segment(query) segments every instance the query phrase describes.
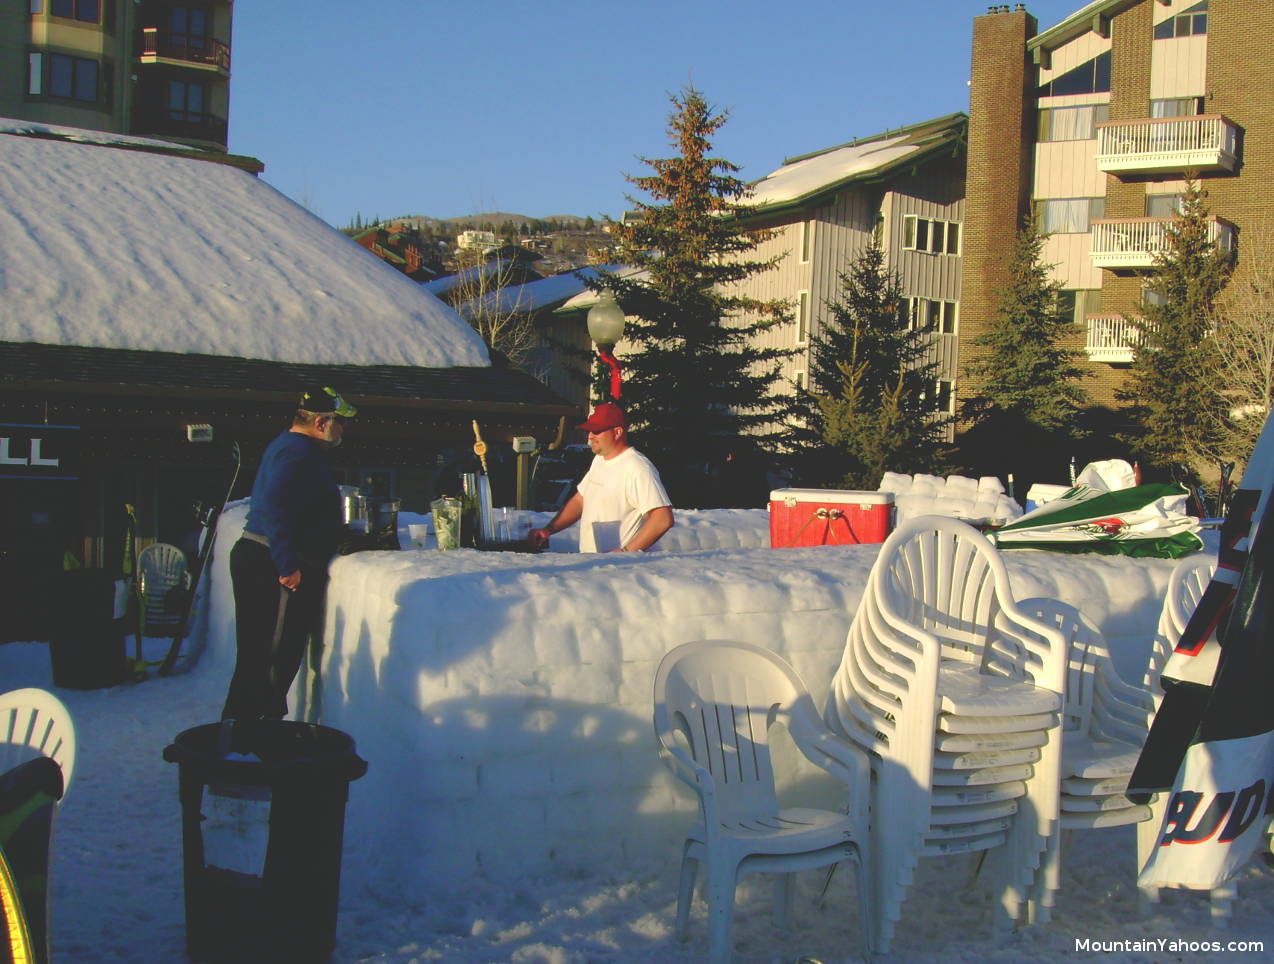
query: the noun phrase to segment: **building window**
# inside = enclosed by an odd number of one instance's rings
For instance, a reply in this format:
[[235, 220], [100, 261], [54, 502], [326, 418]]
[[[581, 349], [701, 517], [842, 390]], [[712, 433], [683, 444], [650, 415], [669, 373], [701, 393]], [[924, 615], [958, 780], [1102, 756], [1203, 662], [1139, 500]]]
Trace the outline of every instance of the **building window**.
[[1057, 292], [1057, 301], [1059, 312], [1066, 314], [1075, 325], [1086, 326], [1087, 315], [1098, 312], [1100, 303], [1100, 289], [1062, 289]]
[[175, 33], [201, 37], [207, 36], [207, 12], [203, 8], [186, 6], [178, 6], [172, 8], [170, 12], [170, 29]]
[[50, 0], [50, 12], [53, 16], [79, 20], [83, 22], [96, 23], [100, 22], [100, 0]]
[[796, 345], [801, 346], [807, 344], [809, 331], [809, 291], [802, 291], [798, 293]]
[[806, 220], [802, 222], [801, 232], [800, 263], [806, 263], [810, 261], [812, 248], [813, 226], [813, 221]]
[[171, 9], [169, 20], [170, 30], [176, 40], [183, 41], [192, 49], [204, 49], [208, 35], [208, 13], [204, 8], [188, 6], [178, 6]]
[[1146, 217], [1161, 218], [1172, 218], [1180, 212], [1183, 198], [1182, 194], [1162, 194], [1158, 195], [1146, 195]]
[[29, 14], [40, 14], [43, 10], [43, 0], [29, 0]]
[[904, 249], [940, 254], [958, 254], [960, 241], [960, 222], [947, 221], [920, 217], [907, 214], [904, 218]]
[[206, 104], [206, 89], [204, 84], [179, 81], [169, 81], [167, 106], [169, 119], [182, 122], [203, 123], [207, 121]]
[[1040, 111], [1038, 140], [1042, 142], [1088, 140], [1096, 138], [1095, 125], [1109, 119], [1109, 104], [1098, 104], [1073, 107], [1047, 108]]
[[29, 52], [28, 57], [28, 94], [39, 95], [43, 94], [43, 69], [44, 55], [40, 52]]
[[793, 380], [796, 388], [800, 391], [804, 391], [807, 387], [807, 372], [803, 370], [797, 370], [794, 374]]
[[1087, 233], [1091, 230], [1091, 221], [1104, 216], [1105, 197], [1093, 198], [1049, 199], [1035, 201], [1035, 212], [1039, 231], [1044, 234]]
[[953, 379], [935, 379], [935, 399], [937, 411], [946, 414], [954, 414], [954, 402], [955, 396]]
[[97, 103], [100, 98], [99, 82], [100, 72], [98, 63], [94, 60], [55, 53], [31, 52], [28, 56], [28, 94], [47, 95], [90, 103]]
[[1106, 51], [1095, 58], [1040, 86], [1037, 91], [1038, 96], [1054, 96], [1106, 92], [1111, 91], [1111, 53]]
[[1168, 39], [1196, 35], [1207, 34], [1207, 14], [1208, 4], [1207, 0], [1203, 0], [1179, 14], [1169, 18], [1154, 26], [1153, 33], [1154, 39]]
[[1198, 96], [1160, 99], [1150, 101], [1150, 117], [1155, 118], [1167, 118], [1191, 116], [1196, 116], [1203, 113], [1203, 98]]
[[913, 297], [909, 297], [908, 302], [909, 329], [929, 331], [942, 334], [956, 334], [958, 307], [957, 302]]

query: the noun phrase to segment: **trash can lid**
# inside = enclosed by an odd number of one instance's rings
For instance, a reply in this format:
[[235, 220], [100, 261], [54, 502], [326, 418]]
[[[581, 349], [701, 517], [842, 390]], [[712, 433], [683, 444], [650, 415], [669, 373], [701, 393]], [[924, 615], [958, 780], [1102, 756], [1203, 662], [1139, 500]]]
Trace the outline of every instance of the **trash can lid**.
[[355, 753], [355, 742], [350, 735], [334, 728], [294, 721], [274, 720], [228, 721], [195, 726], [180, 733], [163, 752], [165, 760], [194, 768], [195, 773], [212, 780], [252, 785], [276, 785], [282, 783], [309, 781], [353, 781], [365, 774], [368, 764]]

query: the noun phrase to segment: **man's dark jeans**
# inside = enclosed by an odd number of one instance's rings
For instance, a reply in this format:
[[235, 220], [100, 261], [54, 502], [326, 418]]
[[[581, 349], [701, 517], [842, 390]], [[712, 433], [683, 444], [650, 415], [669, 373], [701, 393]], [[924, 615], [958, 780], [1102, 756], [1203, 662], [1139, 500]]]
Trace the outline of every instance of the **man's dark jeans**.
[[267, 545], [241, 538], [231, 550], [230, 566], [235, 600], [237, 653], [236, 665], [221, 718], [228, 719], [283, 718], [287, 713], [287, 694], [296, 675], [311, 633], [319, 633], [327, 568], [302, 565], [299, 588], [291, 592], [282, 587]]

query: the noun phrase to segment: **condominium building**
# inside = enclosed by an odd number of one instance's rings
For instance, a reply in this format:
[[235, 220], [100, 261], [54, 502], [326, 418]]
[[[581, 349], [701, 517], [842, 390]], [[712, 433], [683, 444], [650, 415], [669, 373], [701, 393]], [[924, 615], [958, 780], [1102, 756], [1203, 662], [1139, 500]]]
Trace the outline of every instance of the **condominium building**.
[[792, 323], [775, 326], [756, 336], [757, 346], [797, 350], [782, 363], [782, 374], [791, 385], [804, 387], [808, 381], [812, 338], [819, 335], [831, 313], [829, 305], [843, 299], [842, 275], [879, 230], [887, 267], [899, 280], [915, 327], [931, 335], [931, 360], [937, 364], [936, 390], [943, 410], [953, 411], [960, 312], [961, 259], [966, 243], [963, 237], [966, 114], [960, 113], [925, 121], [791, 159], [752, 186], [748, 226], [771, 230], [770, 237], [746, 257], [758, 260], [776, 259], [775, 269], [754, 275], [737, 286], [742, 293], [764, 300], [785, 300], [792, 306]]
[[[1025, 216], [1033, 209], [1048, 237], [1042, 253], [1074, 314], [1073, 346], [1084, 349], [1093, 377], [1086, 382], [1094, 405], [1115, 406], [1133, 356], [1134, 334], [1124, 316], [1136, 316], [1146, 282], [1189, 175], [1205, 188], [1216, 243], [1237, 250], [1236, 285], [1246, 274], [1244, 231], [1269, 218], [1274, 194], [1274, 66], [1268, 52], [1274, 41], [1274, 4], [1264, 0], [1096, 0], [1043, 32], [1023, 6], [998, 5], [974, 19], [962, 288], [960, 370], [979, 354], [973, 341], [995, 315], [998, 291], [1006, 286], [1008, 255]], [[956, 394], [965, 395], [972, 386], [960, 383]]]
[[15, 0], [0, 6], [0, 62], [12, 65], [0, 77], [0, 116], [48, 124], [152, 137], [222, 151], [227, 148], [232, 0], [206, 0], [200, 4], [164, 0]]

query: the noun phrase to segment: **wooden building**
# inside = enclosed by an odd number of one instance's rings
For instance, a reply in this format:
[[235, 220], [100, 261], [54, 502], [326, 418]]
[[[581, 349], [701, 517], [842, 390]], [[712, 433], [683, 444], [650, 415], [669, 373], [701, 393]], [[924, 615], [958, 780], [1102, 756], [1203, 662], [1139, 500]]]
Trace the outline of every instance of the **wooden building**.
[[561, 420], [582, 414], [529, 375], [492, 366], [480, 338], [453, 310], [237, 165], [209, 163], [140, 140], [0, 121], [0, 412], [0, 639], [33, 638], [51, 601], [47, 588], [65, 563], [119, 570], [127, 506], [134, 506], [141, 545], [155, 540], [191, 547], [198, 523], [192, 504], [221, 502], [233, 470], [231, 447], [237, 442], [245, 465], [232, 496], [247, 496], [262, 448], [288, 424], [302, 385], [332, 385], [361, 408], [334, 460], [342, 480], [401, 498], [405, 508], [423, 511], [472, 447], [474, 420], [497, 456], [514, 436], [556, 437]]
[[783, 166], [754, 184], [747, 202], [756, 206], [748, 224], [774, 230], [772, 237], [747, 256], [760, 260], [779, 258], [777, 268], [749, 278], [739, 286], [746, 294], [763, 300], [786, 299], [793, 307], [793, 321], [760, 334], [761, 346], [798, 350], [783, 363], [782, 373], [791, 385], [806, 385], [810, 361], [810, 337], [818, 335], [830, 314], [828, 304], [842, 299], [841, 276], [879, 229], [888, 269], [898, 274], [915, 326], [932, 334], [932, 356], [939, 366], [937, 391], [950, 412], [957, 372], [964, 193], [966, 115], [957, 113], [852, 141], [846, 144], [786, 160]]

